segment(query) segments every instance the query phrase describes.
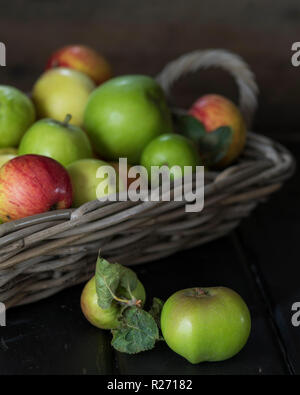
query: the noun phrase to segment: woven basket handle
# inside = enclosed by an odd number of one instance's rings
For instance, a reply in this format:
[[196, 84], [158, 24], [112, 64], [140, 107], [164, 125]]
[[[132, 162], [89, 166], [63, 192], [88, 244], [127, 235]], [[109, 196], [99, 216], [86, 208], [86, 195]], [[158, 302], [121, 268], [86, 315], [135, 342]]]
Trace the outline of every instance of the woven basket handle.
[[213, 49], [209, 50], [198, 50], [182, 56], [166, 65], [156, 78], [169, 98], [172, 85], [181, 77], [188, 73], [197, 71], [200, 69], [206, 69], [212, 67], [218, 67], [223, 69], [231, 74], [239, 88], [239, 107], [246, 121], [247, 126], [250, 127], [254, 112], [257, 106], [257, 98], [258, 88], [253, 74], [249, 67], [241, 57], [228, 51], [220, 49]]

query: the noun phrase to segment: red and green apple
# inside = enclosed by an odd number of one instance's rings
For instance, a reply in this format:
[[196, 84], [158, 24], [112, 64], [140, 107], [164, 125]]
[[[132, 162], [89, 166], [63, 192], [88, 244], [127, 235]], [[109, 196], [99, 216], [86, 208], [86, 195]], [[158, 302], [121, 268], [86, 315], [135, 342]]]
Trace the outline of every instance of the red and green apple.
[[83, 45], [69, 45], [59, 49], [52, 54], [46, 65], [46, 69], [49, 69], [59, 67], [65, 67], [77, 70], [86, 74], [98, 85], [111, 78], [112, 74], [111, 68], [109, 64], [105, 58], [93, 49]]
[[214, 165], [217, 167], [223, 167], [228, 165], [234, 161], [241, 153], [244, 148], [246, 141], [246, 127], [245, 122], [241, 113], [237, 106], [230, 100], [220, 95], [213, 94], [209, 94], [199, 98], [192, 106], [188, 113], [204, 124], [205, 129], [208, 133], [213, 131], [222, 126], [227, 126], [231, 128], [232, 132], [232, 138], [227, 150], [226, 154], [219, 162]]
[[72, 203], [72, 190], [70, 178], [65, 168], [55, 160], [44, 156], [36, 155], [23, 155], [12, 159], [4, 164], [0, 169], [0, 221], [6, 222], [41, 213], [54, 209], [62, 209], [69, 208]]

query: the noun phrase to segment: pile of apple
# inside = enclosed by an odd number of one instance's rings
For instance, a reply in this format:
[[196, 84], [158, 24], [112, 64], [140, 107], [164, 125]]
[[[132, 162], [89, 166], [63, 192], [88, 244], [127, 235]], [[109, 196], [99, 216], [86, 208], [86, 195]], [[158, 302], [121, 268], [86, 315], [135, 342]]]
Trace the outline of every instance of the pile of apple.
[[[194, 170], [198, 164], [221, 168], [233, 162], [243, 150], [246, 137], [245, 123], [239, 110], [231, 101], [219, 95], [207, 95], [199, 98], [185, 115], [170, 112], [163, 90], [153, 78], [142, 75], [130, 75], [113, 78], [110, 65], [100, 54], [84, 46], [67, 46], [53, 54], [47, 64], [46, 70], [35, 83], [29, 97], [14, 87], [0, 85], [0, 221], [5, 222], [56, 209], [76, 207], [97, 198], [97, 187], [101, 180], [97, 176], [100, 167], [109, 165], [119, 172], [119, 178], [124, 180], [124, 185], [130, 186], [126, 167], [123, 171], [118, 165], [119, 158], [127, 158], [129, 166], [139, 164], [144, 166], [150, 175], [152, 166], [178, 166], [183, 172], [185, 165]], [[81, 297], [82, 312], [92, 324], [103, 329], [111, 329], [113, 333], [113, 346], [120, 351], [132, 353], [151, 349], [159, 338], [159, 327], [166, 342], [173, 350], [193, 363], [223, 360], [237, 353], [245, 344], [250, 332], [250, 315], [246, 305], [239, 295], [226, 288], [193, 288], [180, 291], [171, 296], [164, 305], [157, 297], [150, 312], [143, 310], [146, 294], [143, 286], [133, 271], [118, 264], [112, 264], [99, 257], [96, 267], [96, 275], [86, 284]], [[106, 194], [111, 192], [107, 187]]]
[[[127, 158], [129, 165], [141, 164], [150, 172], [151, 166], [190, 166], [194, 169], [201, 164], [217, 167], [227, 166], [239, 156], [245, 144], [246, 129], [242, 115], [236, 106], [223, 96], [209, 95], [198, 98], [185, 117], [175, 117], [168, 106], [164, 93], [156, 81], [152, 77], [141, 75], [129, 75], [112, 78], [111, 67], [104, 57], [87, 47], [78, 45], [64, 47], [53, 54], [47, 63], [46, 70], [33, 85], [30, 97], [13, 87], [0, 85], [0, 221], [5, 222], [56, 209], [75, 207], [97, 198], [96, 191], [100, 180], [96, 178], [97, 169], [104, 165], [110, 165], [119, 170], [117, 164], [118, 158]], [[214, 141], [214, 151], [214, 155], [207, 155], [207, 148]], [[119, 176], [128, 185], [127, 168]], [[213, 136], [209, 141], [204, 136]]]

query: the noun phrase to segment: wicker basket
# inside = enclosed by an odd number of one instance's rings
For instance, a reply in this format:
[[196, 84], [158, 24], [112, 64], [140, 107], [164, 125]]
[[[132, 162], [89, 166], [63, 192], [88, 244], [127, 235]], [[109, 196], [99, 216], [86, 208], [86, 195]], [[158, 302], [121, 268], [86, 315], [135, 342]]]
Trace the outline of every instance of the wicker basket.
[[[9, 307], [33, 302], [54, 294], [65, 288], [84, 281], [90, 278], [95, 268], [95, 261], [99, 248], [106, 258], [125, 264], [132, 265], [152, 261], [172, 254], [177, 251], [190, 248], [218, 238], [228, 233], [262, 201], [281, 187], [284, 181], [294, 172], [294, 161], [291, 155], [284, 147], [268, 138], [248, 132], [247, 144], [244, 152], [236, 164], [220, 172], [205, 172], [205, 203], [203, 211], [194, 213], [185, 212], [185, 201], [106, 202], [92, 201], [77, 209], [57, 210], [0, 225], [0, 301]], [[205, 50], [185, 55], [166, 66], [157, 79], [169, 97], [171, 84], [184, 74], [208, 67], [221, 67], [233, 76], [239, 88], [240, 96], [240, 107], [249, 126], [256, 104], [257, 87], [252, 74], [248, 67], [240, 57], [223, 50]]]

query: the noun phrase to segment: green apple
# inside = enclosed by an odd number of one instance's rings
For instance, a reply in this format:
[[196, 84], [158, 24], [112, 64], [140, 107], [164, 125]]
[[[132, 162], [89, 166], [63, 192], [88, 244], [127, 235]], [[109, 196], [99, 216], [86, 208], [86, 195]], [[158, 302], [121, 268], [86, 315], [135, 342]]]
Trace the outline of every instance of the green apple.
[[[115, 171], [116, 177], [114, 184], [114, 180], [109, 178], [107, 174], [103, 177], [97, 177], [98, 169], [102, 166], [108, 166], [114, 170], [110, 164], [98, 159], [83, 159], [74, 162], [67, 167], [67, 169], [71, 178], [73, 193], [73, 206], [78, 207], [83, 204], [90, 201], [95, 200], [111, 193], [114, 193], [118, 191], [118, 176]], [[106, 185], [104, 189], [103, 194], [99, 193], [99, 184], [104, 181]]]
[[90, 158], [93, 156], [91, 144], [85, 132], [77, 126], [71, 125], [68, 123], [70, 119], [66, 117], [65, 122], [62, 122], [51, 119], [43, 119], [38, 121], [31, 126], [24, 135], [20, 143], [19, 150], [19, 155], [30, 154], [37, 154], [50, 157], [56, 160], [65, 166], [79, 159]]
[[0, 148], [13, 147], [17, 146], [25, 132], [35, 120], [35, 109], [33, 104], [27, 96], [17, 89], [9, 86], [0, 85]]
[[82, 126], [84, 110], [90, 94], [95, 87], [94, 82], [85, 74], [79, 71], [67, 68], [58, 67], [47, 71], [38, 79], [33, 88], [32, 97], [37, 109], [37, 111], [39, 118], [52, 118], [59, 121], [63, 121], [67, 114], [71, 114], [72, 118], [71, 123], [78, 126]]
[[147, 169], [148, 177], [155, 186], [159, 182], [158, 175], [157, 176], [151, 166], [166, 166], [170, 169], [174, 166], [179, 166], [170, 173], [171, 178], [176, 178], [184, 174], [184, 166], [191, 166], [192, 173], [200, 163], [200, 159], [196, 148], [192, 142], [184, 136], [173, 133], [169, 134], [164, 134], [153, 139], [144, 149], [141, 156], [141, 164]]
[[251, 325], [251, 320], [249, 311], [247, 306], [241, 297], [234, 291], [225, 287], [212, 287], [210, 288], [192, 288], [179, 291], [173, 294], [165, 303], [161, 314], [161, 328], [164, 339], [170, 348], [193, 364], [205, 361], [221, 361], [230, 358], [240, 351], [246, 343], [250, 333]]
[[[98, 298], [96, 290], [95, 276], [93, 276], [85, 286], [81, 295], [81, 308], [83, 313], [89, 322], [95, 326], [99, 328], [106, 329], [113, 329], [119, 326], [118, 317], [121, 307], [122, 306], [115, 301], [113, 301], [111, 306], [107, 309], [102, 309], [98, 304]], [[145, 290], [141, 282], [138, 280], [136, 288], [132, 291], [132, 295], [138, 300], [141, 300], [143, 305], [146, 299], [146, 295]], [[123, 289], [122, 295], [130, 297]]]
[[164, 94], [162, 90], [155, 80], [150, 77], [141, 75], [131, 75], [127, 76], [122, 76], [111, 79], [100, 86], [92, 93], [88, 101], [84, 116], [84, 126], [91, 139], [93, 145], [96, 152], [108, 160], [117, 160], [120, 156], [128, 159], [129, 164], [138, 164], [141, 153], [145, 146], [154, 138], [163, 133], [172, 132], [172, 126], [171, 115], [168, 108]]

